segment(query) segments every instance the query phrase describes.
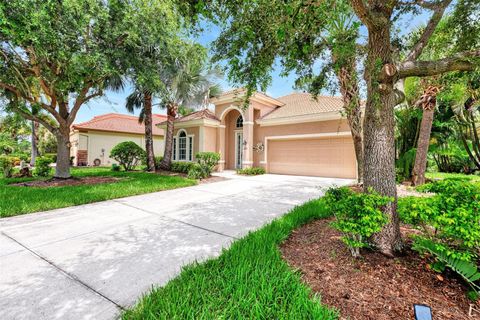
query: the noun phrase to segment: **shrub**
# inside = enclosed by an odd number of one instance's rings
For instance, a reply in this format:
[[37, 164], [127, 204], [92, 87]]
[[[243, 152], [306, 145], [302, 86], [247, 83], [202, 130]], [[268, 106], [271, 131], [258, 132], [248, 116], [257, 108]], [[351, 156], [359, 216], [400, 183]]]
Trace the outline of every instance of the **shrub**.
[[163, 156], [156, 156], [155, 159], [155, 169], [158, 170], [160, 169], [160, 163], [162, 162], [163, 158]]
[[112, 149], [110, 153], [110, 157], [116, 160], [123, 167], [125, 171], [131, 171], [138, 163], [140, 161], [145, 157], [145, 151], [133, 141], [126, 141], [118, 144]]
[[360, 248], [370, 246], [369, 239], [374, 233], [379, 232], [388, 221], [388, 217], [382, 212], [381, 208], [394, 200], [389, 197], [379, 195], [371, 190], [367, 193], [356, 193], [345, 187], [341, 188], [335, 188], [327, 190], [325, 197], [326, 204], [336, 218], [332, 225], [336, 229], [340, 231], [345, 235], [342, 238], [343, 242], [347, 245], [354, 257], [360, 256]]
[[260, 167], [250, 167], [246, 168], [240, 169], [237, 170], [237, 174], [244, 175], [261, 175], [266, 173], [265, 169], [264, 169]]
[[4, 178], [10, 178], [12, 175], [14, 164], [15, 159], [13, 157], [7, 156], [0, 156], [0, 169], [2, 170], [2, 174]]
[[477, 258], [478, 252], [480, 245], [480, 186], [461, 179], [446, 179], [424, 185], [422, 188], [416, 188], [425, 191], [434, 192], [437, 194], [428, 200], [421, 199], [412, 199], [399, 202], [399, 212], [401, 219], [405, 222], [414, 224], [422, 230], [422, 234], [418, 239], [429, 239], [437, 244], [438, 250], [442, 250], [447, 256], [468, 261], [472, 261]]
[[45, 177], [49, 176], [51, 172], [52, 167], [51, 169], [50, 165], [53, 161], [52, 162], [52, 158], [45, 156], [41, 157], [37, 157], [35, 161], [35, 174], [38, 176]]
[[192, 179], [202, 179], [210, 177], [215, 167], [220, 159], [220, 154], [213, 152], [200, 152], [195, 155], [196, 161], [193, 166], [190, 167], [188, 171], [188, 177]]
[[194, 162], [172, 162], [171, 165], [171, 171], [174, 172], [183, 173], [187, 174], [189, 171], [195, 164]]
[[42, 155], [45, 157], [49, 157], [52, 161], [52, 163], [56, 163], [57, 159], [57, 154], [55, 153], [46, 153]]
[[117, 172], [121, 170], [119, 169], [121, 169], [119, 165], [114, 163], [113, 165], [112, 163], [111, 170], [112, 171]]
[[194, 163], [193, 166], [191, 166], [188, 172], [188, 178], [193, 179], [202, 179], [207, 177], [203, 169], [198, 163]]
[[200, 170], [202, 174], [202, 178], [206, 178], [210, 176], [216, 166], [217, 166], [220, 159], [220, 154], [215, 152], [200, 152], [195, 155], [195, 156], [197, 163], [199, 167], [200, 168], [196, 170]]

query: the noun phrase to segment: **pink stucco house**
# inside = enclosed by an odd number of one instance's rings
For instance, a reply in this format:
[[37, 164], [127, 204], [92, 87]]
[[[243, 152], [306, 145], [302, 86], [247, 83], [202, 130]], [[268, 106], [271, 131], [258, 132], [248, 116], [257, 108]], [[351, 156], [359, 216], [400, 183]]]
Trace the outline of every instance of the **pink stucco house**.
[[[321, 96], [315, 101], [309, 93], [294, 93], [278, 98], [273, 98], [265, 94], [257, 92], [249, 100], [249, 104], [245, 106], [245, 90], [237, 89], [225, 93], [210, 101], [215, 107], [213, 112], [207, 109], [195, 112], [175, 120], [173, 161], [193, 161], [196, 152], [207, 151], [219, 152], [221, 156], [219, 170], [256, 166], [265, 168], [268, 173], [348, 178], [356, 178], [356, 160], [352, 138], [348, 124], [342, 113], [342, 101], [340, 97]], [[164, 130], [167, 123], [163, 122], [156, 125]]]

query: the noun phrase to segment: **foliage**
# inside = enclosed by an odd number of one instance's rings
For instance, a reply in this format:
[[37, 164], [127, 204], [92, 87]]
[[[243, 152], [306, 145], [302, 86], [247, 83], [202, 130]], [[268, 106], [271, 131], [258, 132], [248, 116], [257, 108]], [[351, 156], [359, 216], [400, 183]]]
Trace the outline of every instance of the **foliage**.
[[191, 179], [203, 179], [208, 177], [204, 171], [201, 165], [197, 163], [193, 163], [195, 164], [188, 170], [188, 178]]
[[341, 188], [332, 188], [327, 190], [325, 194], [325, 202], [336, 218], [332, 225], [336, 229], [340, 231], [345, 235], [342, 238], [343, 242], [348, 246], [354, 257], [360, 256], [360, 248], [370, 246], [369, 239], [373, 234], [379, 231], [388, 221], [387, 216], [382, 212], [381, 208], [389, 203], [393, 201], [393, 198], [382, 196], [375, 192], [371, 191], [368, 193], [356, 193], [352, 191], [346, 186]]
[[35, 161], [35, 170], [34, 172], [37, 176], [42, 177], [46, 177], [50, 175], [51, 173], [52, 168], [50, 166], [53, 162], [52, 158], [44, 156], [42, 157], [37, 157]]
[[471, 287], [478, 294], [480, 294], [480, 286], [474, 282], [480, 280], [480, 272], [478, 269], [476, 264], [459, 258], [454, 257], [445, 252], [444, 248], [440, 246], [435, 242], [429, 239], [419, 238], [414, 242], [413, 249], [419, 252], [424, 253], [426, 252], [434, 256], [436, 260], [442, 264], [442, 265], [451, 269], [463, 278]]
[[237, 170], [237, 174], [246, 175], [261, 175], [266, 173], [265, 169], [260, 167], [246, 167], [248, 168], [239, 169]]
[[188, 174], [189, 170], [196, 165], [195, 164], [194, 162], [183, 162], [179, 161], [177, 162], [172, 162], [171, 165], [171, 171], [174, 172], [183, 173]]
[[311, 319], [335, 320], [338, 316], [337, 312], [321, 304], [321, 300], [302, 281], [299, 273], [291, 269], [282, 257], [278, 247], [295, 229], [314, 219], [329, 217], [329, 212], [325, 209], [323, 199], [308, 202], [295, 208], [285, 215], [259, 230], [250, 233], [242, 239], [236, 241], [218, 257], [202, 262], [195, 262], [185, 267], [179, 275], [163, 286], [155, 287], [134, 306], [124, 312], [121, 318], [127, 320], [144, 319]]
[[110, 153], [110, 157], [116, 160], [123, 167], [125, 171], [129, 171], [133, 170], [136, 165], [145, 157], [145, 151], [133, 141], [126, 141], [118, 144], [113, 148]]
[[162, 162], [163, 158], [163, 156], [155, 156], [155, 169], [158, 170], [160, 169], [160, 163]]
[[[175, 43], [180, 30], [175, 27], [181, 20], [174, 0], [150, 1], [134, 0], [128, 1], [76, 0], [65, 1], [47, 0], [42, 1], [12, 0], [0, 5], [0, 37], [1, 41], [0, 70], [0, 93], [9, 101], [9, 109], [30, 120], [35, 119], [51, 132], [57, 139], [58, 148], [64, 148], [62, 154], [68, 154], [68, 146], [63, 142], [68, 140], [70, 128], [82, 106], [93, 99], [103, 95], [105, 90], [111, 89], [116, 90], [123, 88], [123, 79], [138, 61], [144, 62], [148, 69], [147, 56], [138, 53], [147, 46], [161, 52], [176, 49], [170, 46], [172, 37]], [[67, 157], [57, 160], [56, 176], [65, 177], [70, 176]]]
[[72, 206], [141, 194], [190, 186], [195, 184], [195, 181], [176, 176], [166, 176], [141, 172], [112, 172], [110, 168], [103, 167], [85, 168], [74, 168], [72, 170], [72, 174], [74, 178], [93, 177], [108, 177], [117, 178], [117, 181], [110, 183], [103, 183], [91, 185], [77, 185], [57, 187], [40, 188], [20, 186], [13, 186], [8, 184], [29, 181], [42, 178], [22, 178], [0, 179], [0, 217], [8, 217], [28, 213]]
[[3, 177], [6, 178], [10, 178], [12, 175], [14, 163], [15, 160], [12, 157], [8, 156], [2, 156], [4, 155], [0, 156], [0, 168], [2, 171]]
[[220, 159], [220, 154], [213, 152], [200, 152], [195, 155], [196, 163], [188, 171], [188, 177], [192, 179], [202, 179], [210, 177], [215, 167], [217, 166]]
[[437, 247], [449, 257], [471, 262], [478, 258], [480, 243], [480, 185], [472, 183], [465, 179], [446, 179], [426, 184], [416, 189], [420, 191], [437, 193], [431, 198], [416, 198], [412, 197], [399, 200], [398, 209], [400, 217], [404, 222], [413, 224], [421, 229], [422, 233], [416, 240], [427, 239], [435, 243]]
[[111, 171], [115, 172], [119, 172], [121, 169], [121, 167], [117, 164], [113, 163], [111, 166]]

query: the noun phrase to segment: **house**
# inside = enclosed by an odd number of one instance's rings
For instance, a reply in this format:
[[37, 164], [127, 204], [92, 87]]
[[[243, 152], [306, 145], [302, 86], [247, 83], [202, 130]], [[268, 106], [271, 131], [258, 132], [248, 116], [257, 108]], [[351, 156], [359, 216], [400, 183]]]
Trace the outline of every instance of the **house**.
[[[243, 168], [252, 166], [265, 168], [268, 173], [348, 178], [356, 178], [356, 158], [349, 126], [341, 111], [343, 104], [340, 97], [320, 96], [315, 101], [309, 93], [294, 93], [278, 98], [274, 98], [259, 92], [254, 93], [249, 100], [249, 104], [245, 105], [245, 89], [235, 89], [211, 100], [215, 107], [213, 112], [207, 109], [195, 112], [175, 120], [173, 161], [192, 161], [196, 152], [203, 151], [213, 151], [222, 154], [218, 170]], [[161, 122], [157, 127], [166, 129], [166, 122]]]
[[[74, 165], [84, 166], [85, 165], [94, 166], [103, 165], [107, 166], [117, 162], [109, 157], [111, 149], [120, 142], [128, 141], [132, 141], [145, 148], [145, 129], [143, 124], [139, 123], [138, 117], [122, 114], [110, 113], [94, 117], [94, 118], [88, 121], [73, 125], [70, 136], [71, 150], [71, 156], [74, 157]], [[164, 133], [162, 129], [154, 126], [153, 130], [154, 142], [154, 153], [157, 155], [163, 155], [164, 145]], [[155, 114], [153, 117], [153, 124], [165, 121], [166, 116]]]

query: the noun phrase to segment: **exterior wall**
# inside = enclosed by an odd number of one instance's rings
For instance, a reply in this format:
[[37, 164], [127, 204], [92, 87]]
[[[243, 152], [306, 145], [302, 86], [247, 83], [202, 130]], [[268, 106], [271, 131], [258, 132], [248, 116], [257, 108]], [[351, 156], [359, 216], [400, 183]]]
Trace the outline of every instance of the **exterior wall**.
[[[88, 150], [88, 165], [92, 165], [95, 159], [101, 159], [101, 165], [107, 166], [117, 162], [109, 157], [109, 155], [113, 147], [122, 142], [127, 141], [133, 141], [143, 148], [145, 148], [145, 140], [143, 135], [135, 134], [92, 131], [87, 132], [89, 133], [78, 132], [71, 135], [70, 141], [72, 142], [71, 155], [76, 157], [78, 150]], [[154, 152], [157, 157], [163, 155], [164, 147], [164, 137], [154, 136]], [[77, 165], [77, 159], [74, 159], [74, 164]]]
[[218, 152], [217, 148], [217, 128], [211, 127], [203, 127], [204, 135], [203, 134], [204, 144], [204, 150], [202, 151], [213, 152]]

